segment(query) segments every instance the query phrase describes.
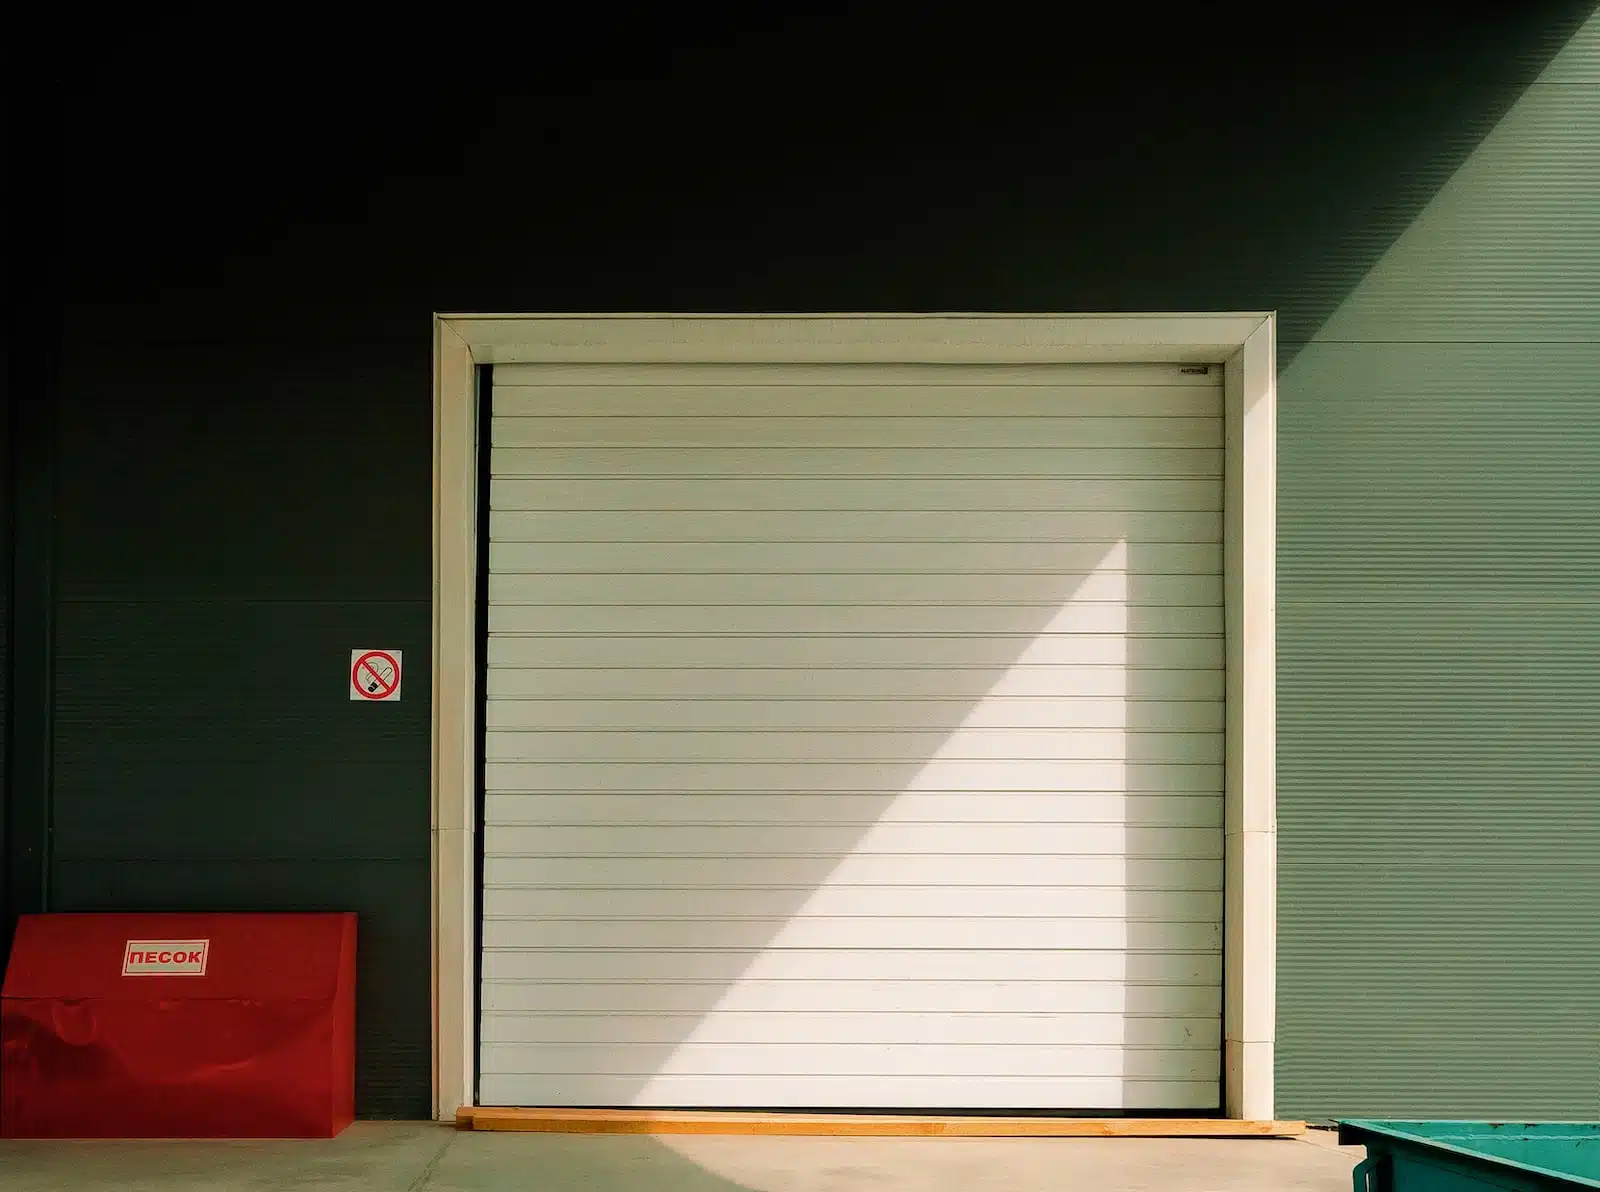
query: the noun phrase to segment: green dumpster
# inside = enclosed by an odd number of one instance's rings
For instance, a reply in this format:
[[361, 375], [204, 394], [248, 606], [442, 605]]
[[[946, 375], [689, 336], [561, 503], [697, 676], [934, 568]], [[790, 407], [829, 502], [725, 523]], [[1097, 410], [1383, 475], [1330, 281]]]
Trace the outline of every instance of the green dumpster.
[[1357, 1165], [1354, 1175], [1354, 1192], [1488, 1192], [1492, 1189], [1533, 1192], [1555, 1189], [1600, 1189], [1600, 1122], [1540, 1123], [1444, 1121], [1348, 1120], [1339, 1122], [1340, 1144], [1366, 1146], [1367, 1158]]

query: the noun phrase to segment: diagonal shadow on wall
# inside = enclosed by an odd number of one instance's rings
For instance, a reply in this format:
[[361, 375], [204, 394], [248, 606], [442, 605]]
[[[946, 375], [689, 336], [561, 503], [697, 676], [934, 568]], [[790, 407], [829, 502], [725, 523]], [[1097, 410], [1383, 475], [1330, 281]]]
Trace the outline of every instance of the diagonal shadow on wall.
[[[340, 802], [336, 768], [317, 759], [349, 753], [351, 733], [329, 728], [316, 755], [283, 746], [277, 721], [241, 715], [228, 728], [240, 750], [180, 784], [148, 755], [185, 756], [184, 725], [214, 702], [172, 666], [196, 626], [223, 653], [242, 620], [273, 685], [298, 693], [318, 666], [305, 633], [362, 637], [373, 602], [398, 596], [426, 610], [428, 361], [419, 313], [431, 310], [1196, 310], [1277, 308], [1284, 362], [1290, 362], [1534, 79], [1593, 5], [1524, 3], [1444, 22], [1426, 8], [1330, 6], [1291, 34], [1277, 22], [1239, 22], [1219, 49], [1209, 12], [1184, 28], [1078, 28], [1067, 44], [1041, 38], [992, 56], [975, 29], [962, 29], [961, 50], [880, 56], [861, 38], [859, 69], [827, 80], [787, 32], [737, 52], [654, 42], [619, 73], [616, 30], [507, 70], [469, 53], [452, 79], [430, 41], [414, 60], [362, 30], [362, 53], [284, 25], [277, 54], [202, 54], [146, 12], [74, 28], [70, 52], [18, 36], [28, 85], [65, 98], [59, 131], [40, 119], [33, 173], [15, 196], [34, 317], [61, 330], [67, 378], [58, 385], [59, 490], [53, 567], [116, 571], [101, 621], [138, 646], [136, 678], [180, 688], [138, 732], [139, 753], [105, 729], [126, 707], [103, 687], [100, 627], [60, 620], [54, 661], [72, 713], [21, 745], [13, 776], [57, 763], [56, 782], [12, 791], [14, 812], [68, 834], [94, 831], [111, 790], [136, 790], [148, 837], [167, 824], [197, 824], [217, 845], [141, 867], [121, 839], [72, 864], [49, 863], [62, 910], [215, 903], [266, 910], [309, 898], [301, 862], [325, 844], [302, 833], [251, 870], [230, 817], [253, 799], [285, 824], [313, 821]], [[319, 904], [361, 904], [387, 946], [364, 981], [362, 1076], [382, 1086], [362, 1111], [414, 1115], [427, 1109], [426, 1004], [426, 864], [381, 896], [361, 870], [317, 853]], [[281, 420], [276, 396], [255, 392], [332, 371], [340, 380], [312, 385], [317, 415], [297, 443], [256, 439], [259, 485], [240, 485], [158, 424], [183, 414], [176, 391], [269, 428]], [[1317, 420], [1297, 429], [1354, 452], [1285, 460], [1285, 499], [1331, 532], [1330, 477], [1390, 480], [1405, 469], [1380, 448], [1403, 440]], [[290, 577], [251, 574], [220, 604], [194, 602], [237, 542], [282, 538], [282, 484], [306, 490], [305, 553], [283, 552]], [[307, 444], [364, 445], [378, 432], [402, 470], [403, 508], [351, 489], [346, 459]], [[1349, 387], [1372, 381], [1356, 344], [1348, 368], [1291, 375], [1282, 417], [1346, 408]], [[405, 799], [380, 803], [410, 854], [425, 858], [426, 734], [406, 738]], [[137, 441], [149, 478], [138, 487], [101, 486], [95, 477], [125, 446], [123, 424], [102, 415], [128, 403], [131, 384], [153, 430]], [[1465, 505], [1478, 527], [1507, 526], [1493, 550], [1453, 549], [1505, 561], [1515, 540], [1576, 576], [1572, 559], [1489, 508]], [[1541, 639], [1554, 716], [1584, 707], [1585, 682], [1558, 669], [1571, 654], [1565, 629]], [[1468, 658], [1446, 665], [1424, 705], [1488, 690], [1512, 692]], [[195, 572], [141, 584], [154, 548], [180, 541]], [[406, 566], [374, 583], [350, 544], [377, 537]], [[1369, 623], [1328, 639], [1332, 660], [1366, 653], [1386, 631]], [[1306, 715], [1371, 697], [1382, 692], [1330, 686], [1307, 698]], [[1474, 363], [1468, 384], [1510, 393], [1520, 381]], [[1566, 790], [1541, 763], [1506, 789]], [[1429, 423], [1412, 454], [1435, 458], [1456, 449]], [[1308, 833], [1332, 804], [1328, 789], [1305, 786]], [[1553, 154], [1546, 199], [1581, 194]], [[1437, 357], [1385, 384], [1441, 384]], [[1464, 454], [1468, 468], [1499, 459], [1485, 437]], [[1304, 923], [1325, 934], [1329, 920], [1306, 891]], [[1587, 370], [1578, 345], [1540, 356]], [[1559, 296], [1582, 280], [1554, 272], [1540, 285]], [[1530, 466], [1516, 487], [1549, 485], [1553, 473]], [[191, 531], [201, 522], [226, 525], [228, 545]], [[1460, 779], [1484, 773], [1485, 758], [1466, 751]], [[1549, 1105], [1548, 1083], [1531, 1082], [1525, 1105]], [[12, 446], [18, 458], [46, 459], [33, 439]], [[1581, 422], [1554, 420], [1569, 450]], [[1416, 489], [1419, 506], [1443, 501], [1442, 489]], [[1300, 540], [1286, 518], [1286, 569]], [[399, 626], [427, 637], [424, 611]], [[329, 612], [330, 585], [353, 601]], [[531, 43], [497, 36], [509, 56]], [[234, 773], [254, 775], [240, 799]]]
[[1588, 19], [1280, 374], [1280, 840], [1279, 1097], [1285, 1112], [1317, 1119], [1364, 1114], [1398, 1117], [1580, 1119], [1600, 1113], [1600, 1028], [1589, 1008], [1600, 998], [1600, 934], [1590, 914], [1600, 882], [1594, 722], [1600, 710], [1588, 661], [1598, 631], [1592, 583], [1600, 559], [1595, 480], [1600, 460], [1600, 17]]
[[[180, 314], [193, 335], [249, 340], [321, 315], [345, 337], [393, 341], [414, 310], [1043, 311], [1277, 309], [1285, 362], [1313, 334], [1542, 71], [1594, 7], [1590, 0], [1550, 0], [1444, 20], [1428, 6], [1310, 6], [1292, 23], [1232, 19], [1222, 36], [1215, 12], [1079, 24], [1068, 41], [1006, 39], [1003, 53], [977, 28], [919, 27], [912, 53], [904, 33], [783, 17], [781, 32], [749, 29], [750, 43], [689, 36], [663, 54], [642, 19], [524, 68], [475, 60], [459, 75], [435, 61], [415, 86], [369, 90], [365, 71], [390, 71], [408, 48], [395, 30], [392, 45], [264, 103], [248, 62], [192, 59], [184, 72], [150, 71], [134, 105], [115, 103], [113, 59], [126, 56], [126, 31], [105, 29], [106, 46], [75, 41], [69, 124], [88, 149], [66, 189], [75, 308], [146, 312], [155, 327]], [[120, 169], [158, 172], [184, 200], [104, 207], [92, 182]], [[215, 289], [219, 270], [248, 281], [230, 301], [194, 310], [193, 293]], [[158, 273], [138, 265], [156, 243], [164, 253]], [[509, 26], [497, 40], [514, 57], [520, 41]], [[249, 204], [210, 202], [244, 187]], [[211, 152], [197, 160], [187, 147], [208, 137]], [[203, 85], [211, 102], [195, 112], [191, 94]], [[331, 116], [360, 117], [361, 137]], [[161, 135], [181, 119], [186, 139]]]

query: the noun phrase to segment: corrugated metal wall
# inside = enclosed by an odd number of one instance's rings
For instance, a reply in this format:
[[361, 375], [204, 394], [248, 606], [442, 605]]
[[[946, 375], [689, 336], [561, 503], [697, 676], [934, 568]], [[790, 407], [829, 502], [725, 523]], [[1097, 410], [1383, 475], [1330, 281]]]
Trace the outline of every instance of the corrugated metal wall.
[[[561, 47], [505, 26], [452, 61], [527, 84], [522, 94], [485, 96], [472, 76], [445, 78], [435, 44], [397, 45], [400, 29], [285, 33], [280, 56], [185, 52], [179, 15], [113, 15], [75, 32], [66, 83], [65, 355], [55, 516], [35, 502], [17, 539], [58, 552], [58, 725], [31, 703], [11, 744], [12, 819], [56, 824], [56, 906], [351, 904], [365, 911], [361, 1111], [411, 1115], [427, 1108], [426, 703], [405, 701], [387, 728], [353, 714], [321, 683], [323, 659], [374, 633], [427, 657], [428, 313], [433, 310], [1279, 310], [1282, 353], [1280, 484], [1281, 1113], [1600, 1117], [1596, 906], [1600, 778], [1594, 778], [1600, 407], [1600, 195], [1593, 40], [1529, 90], [1594, 4], [1530, 1], [1486, 14], [1299, 12], [1292, 28], [1235, 14], [1220, 54], [1214, 12], [1075, 31], [1069, 44], [1002, 31], [991, 58], [969, 18], [939, 52], [802, 27], [794, 11], [735, 51], [678, 24], [620, 43], [616, 20]], [[34, 598], [14, 643], [37, 642], [49, 609]], [[253, 686], [216, 678], [242, 658], [263, 660]], [[30, 655], [33, 698], [49, 689], [43, 648]], [[48, 592], [49, 571], [28, 570], [19, 592]]]
[[60, 236], [62, 146], [57, 137], [60, 95], [43, 81], [51, 75], [47, 57], [34, 52], [32, 35], [38, 22], [53, 23], [55, 14], [31, 10], [16, 20], [0, 47], [0, 117], [3, 121], [5, 212], [3, 221], [4, 331], [0, 336], [0, 555], [6, 569], [0, 583], [0, 807], [0, 949], [8, 950], [15, 914], [35, 907], [45, 884], [48, 810], [49, 632], [51, 594], [49, 497], [54, 460], [50, 442], [55, 408], [52, 400], [59, 349], [60, 281], [52, 251]]
[[1280, 1107], [1295, 1114], [1551, 1118], [1600, 1117], [1600, 327], [1600, 22], [1592, 22], [1550, 65], [1282, 373], [1280, 417]]
[[[11, 887], [13, 876], [10, 863], [10, 802], [7, 796], [9, 729], [10, 708], [9, 703], [11, 660], [10, 640], [11, 596], [9, 583], [0, 583], [0, 908], [8, 908], [14, 897]], [[11, 363], [8, 351], [4, 362], [8, 373], [8, 380], [0, 410], [0, 556], [9, 559], [12, 549], [12, 397], [9, 373]], [[10, 917], [6, 914], [0, 924], [0, 948], [9, 949]]]
[[[77, 354], [64, 379], [59, 439], [64, 474], [57, 495], [54, 818], [50, 907], [56, 910], [355, 910], [358, 914], [358, 1102], [367, 1116], [426, 1116], [430, 1066], [429, 938], [430, 562], [428, 537], [430, 422], [426, 405], [406, 400], [402, 356], [380, 347], [353, 367], [283, 342], [244, 347], [122, 345], [114, 352]], [[401, 702], [377, 705], [349, 700], [349, 650], [360, 647], [402, 649], [408, 667]]]
[[1279, 672], [1280, 906], [1279, 1105], [1284, 1112], [1325, 1118], [1338, 1114], [1585, 1118], [1600, 1116], [1600, 776], [1600, 632], [1593, 589], [1600, 571], [1600, 347], [1499, 344], [1333, 344], [1305, 353], [1290, 370], [1281, 408]]

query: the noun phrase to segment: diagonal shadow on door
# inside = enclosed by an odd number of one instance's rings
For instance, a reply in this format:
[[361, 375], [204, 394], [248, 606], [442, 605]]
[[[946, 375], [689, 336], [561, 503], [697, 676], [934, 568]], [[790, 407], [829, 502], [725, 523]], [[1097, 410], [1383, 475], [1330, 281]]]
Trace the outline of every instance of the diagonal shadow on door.
[[[971, 542], [938, 545], [938, 570], [970, 577], [967, 605], [884, 605], [877, 633], [831, 636], [844, 605], [766, 605], [727, 610], [729, 633], [692, 639], [693, 659], [662, 654], [660, 671], [571, 670], [550, 716], [582, 716], [583, 731], [541, 733], [496, 762], [504, 781], [531, 764], [548, 790], [559, 773], [565, 793], [490, 800], [484, 935], [483, 1102], [584, 1105], [915, 1108], [1214, 1109], [1220, 1058], [1222, 647], [1220, 605], [1176, 601], [1168, 546], [1112, 541], [1036, 543], [1027, 574], [984, 574]], [[791, 623], [792, 635], [739, 636], [753, 611], [764, 628]], [[1183, 577], [1191, 594], [1221, 586], [1216, 574]]]

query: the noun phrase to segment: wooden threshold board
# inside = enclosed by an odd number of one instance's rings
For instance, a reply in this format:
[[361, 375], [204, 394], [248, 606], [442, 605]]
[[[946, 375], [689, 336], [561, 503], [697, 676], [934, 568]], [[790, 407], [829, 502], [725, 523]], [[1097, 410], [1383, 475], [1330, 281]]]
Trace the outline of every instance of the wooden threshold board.
[[606, 1134], [638, 1134], [765, 1135], [881, 1137], [1288, 1137], [1305, 1133], [1304, 1121], [1249, 1121], [1215, 1118], [1107, 1118], [830, 1114], [461, 1107], [455, 1120], [459, 1128], [486, 1131]]

